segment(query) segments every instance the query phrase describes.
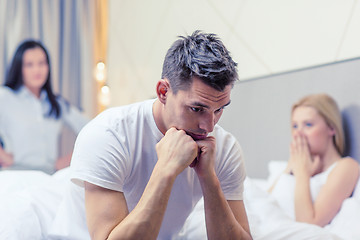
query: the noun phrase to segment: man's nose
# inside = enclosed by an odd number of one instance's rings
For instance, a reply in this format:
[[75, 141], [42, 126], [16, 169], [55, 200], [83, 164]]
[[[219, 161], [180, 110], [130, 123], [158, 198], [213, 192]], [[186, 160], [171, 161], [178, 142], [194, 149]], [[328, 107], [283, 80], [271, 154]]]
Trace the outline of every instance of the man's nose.
[[214, 128], [215, 122], [215, 116], [212, 114], [210, 114], [208, 115], [202, 119], [201, 120], [199, 124], [199, 128], [207, 132], [208, 133], [212, 132]]

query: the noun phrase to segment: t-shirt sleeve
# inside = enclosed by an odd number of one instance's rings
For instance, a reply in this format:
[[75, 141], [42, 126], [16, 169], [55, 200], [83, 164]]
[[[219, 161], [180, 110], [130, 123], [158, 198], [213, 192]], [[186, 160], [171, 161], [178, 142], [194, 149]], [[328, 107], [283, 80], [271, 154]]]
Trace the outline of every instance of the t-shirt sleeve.
[[71, 181], [78, 185], [84, 186], [84, 181], [109, 189], [122, 192], [129, 166], [126, 160], [128, 155], [126, 145], [126, 139], [123, 134], [123, 139], [120, 138], [118, 133], [106, 126], [95, 122], [91, 122], [83, 128], [76, 139], [71, 165]]
[[217, 163], [217, 170], [218, 178], [220, 182], [222, 190], [227, 200], [243, 200], [244, 182], [246, 175], [244, 163], [242, 150], [239, 144], [233, 136], [229, 135], [223, 139], [221, 146], [222, 151], [218, 152], [218, 156], [217, 159], [221, 159]]

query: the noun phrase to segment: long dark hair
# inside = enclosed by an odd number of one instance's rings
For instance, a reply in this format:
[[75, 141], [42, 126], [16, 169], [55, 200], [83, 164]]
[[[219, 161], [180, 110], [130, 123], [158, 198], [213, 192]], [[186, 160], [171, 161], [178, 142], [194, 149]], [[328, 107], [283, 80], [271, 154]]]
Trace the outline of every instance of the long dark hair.
[[46, 82], [41, 89], [46, 91], [51, 107], [48, 114], [48, 117], [55, 116], [55, 118], [59, 118], [61, 114], [61, 109], [59, 104], [57, 100], [57, 96], [53, 93], [51, 85], [51, 70], [49, 56], [46, 49], [40, 42], [32, 40], [28, 40], [21, 43], [18, 47], [14, 55], [12, 62], [8, 71], [4, 85], [16, 91], [24, 84], [23, 79], [22, 72], [23, 60], [23, 56], [26, 50], [36, 48], [41, 48], [44, 52], [46, 56], [47, 63], [49, 67], [49, 70]]

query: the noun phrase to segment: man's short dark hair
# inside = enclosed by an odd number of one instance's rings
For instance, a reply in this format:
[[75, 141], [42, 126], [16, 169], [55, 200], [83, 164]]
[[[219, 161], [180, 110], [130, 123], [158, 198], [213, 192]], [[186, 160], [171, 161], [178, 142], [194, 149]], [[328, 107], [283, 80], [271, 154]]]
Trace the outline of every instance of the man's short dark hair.
[[233, 84], [238, 79], [237, 68], [237, 64], [232, 59], [229, 52], [219, 38], [214, 34], [204, 33], [198, 30], [190, 36], [179, 36], [179, 39], [173, 43], [166, 55], [163, 66], [162, 79], [168, 79], [173, 92], [176, 94], [178, 90], [187, 90], [191, 85], [194, 77], [198, 78], [208, 85], [219, 91], [223, 91], [228, 84]]

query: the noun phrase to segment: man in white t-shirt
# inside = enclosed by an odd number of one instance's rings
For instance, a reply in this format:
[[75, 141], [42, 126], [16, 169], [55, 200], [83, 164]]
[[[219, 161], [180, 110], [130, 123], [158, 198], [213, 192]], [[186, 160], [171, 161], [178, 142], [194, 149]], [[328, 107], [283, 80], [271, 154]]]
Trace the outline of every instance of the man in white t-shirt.
[[181, 37], [171, 46], [166, 55], [163, 67], [162, 79], [156, 85], [157, 99], [106, 110], [89, 123], [80, 133], [76, 142], [71, 165], [71, 182], [69, 193], [65, 198], [53, 225], [51, 233], [54, 238], [69, 239], [135, 239], [175, 239], [199, 199], [203, 196], [207, 237], [211, 239], [251, 239], [248, 222], [242, 198], [245, 175], [241, 149], [235, 138], [216, 124], [221, 116], [224, 108], [230, 103], [230, 95], [234, 82], [238, 79], [236, 64], [223, 44], [216, 35], [195, 31], [191, 36]]

